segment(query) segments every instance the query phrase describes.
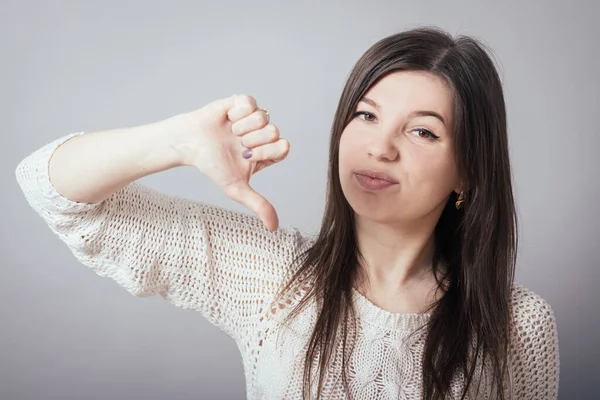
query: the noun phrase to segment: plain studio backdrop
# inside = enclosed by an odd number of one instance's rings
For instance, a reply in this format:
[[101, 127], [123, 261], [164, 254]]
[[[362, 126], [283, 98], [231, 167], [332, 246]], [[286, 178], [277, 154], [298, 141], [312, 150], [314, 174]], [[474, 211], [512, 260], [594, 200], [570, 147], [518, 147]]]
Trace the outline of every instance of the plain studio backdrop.
[[[271, 112], [272, 120], [292, 145], [287, 161], [259, 173], [251, 183], [276, 206], [283, 226], [296, 226], [308, 235], [317, 232], [324, 206], [329, 131], [342, 86], [354, 62], [374, 42], [397, 31], [421, 25], [436, 25], [456, 34], [472, 34], [492, 47], [505, 88], [518, 213], [521, 225], [517, 280], [543, 297], [553, 306], [558, 323], [561, 367], [560, 399], [590, 399], [595, 398], [600, 357], [598, 215], [600, 138], [598, 133], [600, 8], [596, 2], [534, 1], [474, 2], [332, 1], [312, 2], [218, 1], [2, 1], [0, 8], [2, 146], [0, 161], [1, 202], [0, 337], [0, 400], [41, 399], [244, 399], [245, 385], [241, 356], [233, 340], [197, 313], [176, 308], [159, 297], [135, 298], [111, 280], [99, 277], [78, 262], [29, 207], [17, 185], [14, 172], [19, 161], [44, 144], [67, 133], [139, 125], [198, 108], [215, 99], [235, 93], [249, 93]], [[142, 179], [145, 184], [168, 193], [242, 210], [194, 169], [180, 168]]]

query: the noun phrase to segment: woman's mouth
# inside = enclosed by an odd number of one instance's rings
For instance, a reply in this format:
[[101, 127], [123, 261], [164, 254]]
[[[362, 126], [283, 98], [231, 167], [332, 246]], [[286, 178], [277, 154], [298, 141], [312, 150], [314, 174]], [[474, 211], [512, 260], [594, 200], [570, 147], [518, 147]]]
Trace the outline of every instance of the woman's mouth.
[[364, 188], [368, 190], [379, 190], [384, 189], [393, 185], [398, 184], [397, 180], [383, 172], [379, 171], [356, 171], [354, 174], [359, 184]]

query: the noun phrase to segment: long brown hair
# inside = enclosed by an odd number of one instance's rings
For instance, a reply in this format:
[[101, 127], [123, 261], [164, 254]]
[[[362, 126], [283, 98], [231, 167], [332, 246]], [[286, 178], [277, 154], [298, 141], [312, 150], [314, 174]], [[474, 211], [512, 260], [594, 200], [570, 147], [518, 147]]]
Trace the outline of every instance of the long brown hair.
[[[507, 381], [511, 289], [514, 278], [517, 243], [517, 221], [512, 190], [505, 106], [501, 82], [485, 45], [470, 36], [453, 37], [437, 27], [420, 27], [389, 36], [377, 42], [362, 55], [350, 73], [340, 98], [331, 131], [326, 205], [320, 231], [311, 246], [299, 258], [294, 276], [279, 295], [289, 292], [292, 286], [309, 288], [307, 293], [286, 318], [293, 318], [306, 306], [312, 297], [318, 304], [316, 322], [306, 353], [303, 381], [303, 399], [310, 395], [313, 361], [318, 358], [318, 380], [317, 391], [319, 400], [327, 369], [340, 339], [343, 356], [341, 361], [344, 390], [350, 398], [346, 374], [348, 337], [350, 333], [356, 333], [356, 321], [352, 293], [361, 257], [358, 250], [353, 211], [342, 191], [338, 170], [340, 138], [359, 101], [369, 89], [387, 74], [402, 70], [426, 71], [443, 78], [452, 88], [454, 95], [454, 153], [458, 169], [466, 185], [463, 208], [455, 209], [456, 193], [450, 194], [445, 208], [435, 228], [436, 248], [433, 261], [434, 275], [444, 295], [431, 307], [431, 314], [424, 328], [427, 332], [422, 362], [423, 398], [429, 400], [451, 397], [451, 387], [457, 378], [464, 386], [463, 399], [475, 384], [476, 371], [486, 365], [496, 397], [505, 400], [504, 386]], [[438, 264], [442, 259], [446, 267], [442, 277]]]

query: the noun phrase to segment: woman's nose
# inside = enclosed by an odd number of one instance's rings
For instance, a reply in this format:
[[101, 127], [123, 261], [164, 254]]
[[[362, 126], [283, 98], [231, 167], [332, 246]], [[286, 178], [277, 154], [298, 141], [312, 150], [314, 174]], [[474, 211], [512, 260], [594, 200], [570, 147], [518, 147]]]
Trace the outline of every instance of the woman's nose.
[[367, 146], [367, 151], [369, 155], [373, 157], [379, 161], [392, 161], [396, 160], [399, 156], [399, 151], [396, 145], [393, 140], [393, 134], [384, 131], [380, 131], [373, 135], [371, 140]]

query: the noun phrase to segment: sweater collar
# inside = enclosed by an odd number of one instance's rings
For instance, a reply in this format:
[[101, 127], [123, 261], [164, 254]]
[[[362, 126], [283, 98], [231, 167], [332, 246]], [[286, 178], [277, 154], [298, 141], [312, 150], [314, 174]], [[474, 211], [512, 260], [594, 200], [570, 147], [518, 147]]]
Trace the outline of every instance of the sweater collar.
[[391, 330], [406, 330], [413, 331], [418, 329], [427, 323], [431, 317], [431, 313], [395, 313], [382, 309], [373, 303], [353, 287], [352, 289], [354, 302], [357, 312], [358, 319], [362, 322], [373, 326], [377, 326]]

